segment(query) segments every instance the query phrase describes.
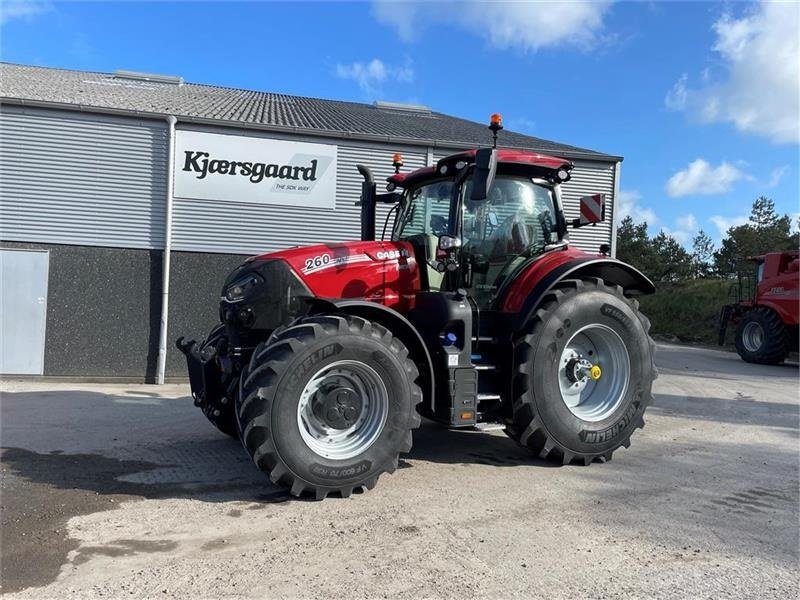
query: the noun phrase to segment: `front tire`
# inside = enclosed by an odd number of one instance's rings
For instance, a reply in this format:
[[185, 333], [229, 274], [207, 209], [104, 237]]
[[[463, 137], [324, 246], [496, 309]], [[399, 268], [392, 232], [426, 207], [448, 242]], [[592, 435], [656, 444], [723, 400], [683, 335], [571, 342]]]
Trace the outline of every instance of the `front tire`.
[[639, 313], [637, 301], [627, 299], [619, 286], [609, 287], [601, 279], [565, 280], [544, 297], [540, 306], [528, 322], [515, 343], [515, 367], [513, 417], [507, 428], [508, 435], [542, 458], [567, 464], [576, 461], [589, 465], [594, 459], [610, 460], [614, 451], [621, 446], [628, 447], [633, 430], [644, 426], [643, 413], [652, 399], [651, 390], [656, 371], [653, 359], [655, 346], [649, 335], [649, 321]]
[[757, 307], [747, 312], [737, 326], [735, 341], [737, 352], [743, 360], [750, 363], [774, 365], [783, 362], [788, 354], [787, 334], [785, 325], [774, 311], [765, 307]]
[[402, 342], [381, 326], [358, 317], [333, 315], [307, 317], [256, 348], [249, 366], [243, 374], [236, 414], [242, 442], [255, 464], [275, 482], [289, 488], [295, 497], [308, 492], [321, 500], [334, 491], [345, 498], [358, 488], [372, 489], [381, 474], [396, 470], [400, 452], [411, 451], [411, 431], [421, 423], [415, 407], [423, 398], [417, 382], [418, 371]]

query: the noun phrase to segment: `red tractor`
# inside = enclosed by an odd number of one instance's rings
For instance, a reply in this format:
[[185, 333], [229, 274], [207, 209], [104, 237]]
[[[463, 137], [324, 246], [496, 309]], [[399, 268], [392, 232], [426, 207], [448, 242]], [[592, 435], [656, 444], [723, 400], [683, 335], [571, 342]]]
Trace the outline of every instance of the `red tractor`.
[[[593, 255], [569, 247], [568, 229], [604, 219], [602, 196], [584, 198], [580, 218], [566, 220], [559, 186], [570, 179], [571, 161], [540, 154], [495, 148], [501, 118], [493, 114], [494, 147], [462, 152], [439, 160], [436, 165], [401, 174], [402, 158], [395, 155], [395, 174], [388, 178], [387, 193], [378, 194], [371, 172], [362, 165], [361, 240], [294, 248], [250, 258], [230, 274], [222, 287], [219, 324], [203, 342], [177, 340], [177, 346], [186, 354], [194, 402], [220, 430], [239, 438], [257, 466], [294, 495], [311, 494], [320, 499], [332, 492], [347, 497], [355, 490], [372, 489], [381, 473], [395, 471], [400, 453], [409, 452], [421, 415], [454, 429], [485, 423], [502, 423], [508, 436], [540, 457], [564, 464], [605, 461], [641, 427], [656, 373], [648, 321], [639, 311], [635, 296], [654, 292], [653, 284], [636, 269], [601, 252]], [[389, 240], [375, 241], [376, 203], [391, 203], [394, 220]]]
[[724, 345], [726, 331], [729, 323], [736, 325], [735, 340], [736, 350], [742, 359], [750, 363], [775, 364], [783, 363], [789, 352], [798, 350], [798, 324], [800, 320], [800, 251], [790, 251], [769, 253], [748, 259], [756, 265], [754, 277], [740, 275], [738, 282], [731, 290], [732, 303], [723, 307], [720, 316], [719, 344]]

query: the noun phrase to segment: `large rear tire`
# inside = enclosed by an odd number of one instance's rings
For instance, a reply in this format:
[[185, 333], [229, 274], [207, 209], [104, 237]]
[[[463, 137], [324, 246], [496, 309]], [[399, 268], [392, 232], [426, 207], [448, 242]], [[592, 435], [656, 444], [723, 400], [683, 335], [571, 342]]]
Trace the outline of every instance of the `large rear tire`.
[[380, 474], [396, 470], [400, 453], [411, 451], [412, 432], [421, 422], [415, 406], [422, 400], [422, 393], [415, 381], [419, 374], [403, 343], [382, 326], [358, 317], [333, 315], [307, 317], [256, 348], [249, 366], [243, 374], [236, 414], [242, 442], [255, 464], [275, 482], [288, 488], [295, 497], [307, 492], [322, 500], [331, 492], [347, 497], [356, 489], [374, 487]]
[[775, 365], [783, 362], [788, 354], [788, 343], [786, 327], [776, 312], [766, 307], [757, 307], [747, 312], [738, 324], [735, 339], [735, 345], [738, 353], [743, 360], [751, 363]]
[[608, 461], [619, 446], [628, 447], [633, 430], [644, 426], [643, 414], [651, 399], [652, 382], [657, 375], [653, 359], [655, 346], [648, 334], [650, 323], [638, 310], [638, 303], [625, 297], [620, 286], [608, 286], [601, 279], [564, 280], [544, 297], [539, 307], [515, 342], [515, 367], [513, 417], [507, 428], [508, 435], [542, 458], [567, 464], [576, 461], [587, 465], [596, 459]]

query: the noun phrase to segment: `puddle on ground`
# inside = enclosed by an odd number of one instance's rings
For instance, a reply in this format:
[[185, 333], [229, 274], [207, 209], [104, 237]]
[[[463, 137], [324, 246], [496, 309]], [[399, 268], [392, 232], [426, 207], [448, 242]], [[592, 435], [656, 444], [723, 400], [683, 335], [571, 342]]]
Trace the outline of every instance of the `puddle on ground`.
[[102, 546], [82, 546], [73, 560], [71, 564], [78, 565], [83, 564], [95, 556], [106, 556], [113, 557], [126, 556], [143, 553], [149, 553], [166, 552], [177, 548], [178, 543], [171, 540], [148, 540], [120, 539], [111, 541], [107, 544]]

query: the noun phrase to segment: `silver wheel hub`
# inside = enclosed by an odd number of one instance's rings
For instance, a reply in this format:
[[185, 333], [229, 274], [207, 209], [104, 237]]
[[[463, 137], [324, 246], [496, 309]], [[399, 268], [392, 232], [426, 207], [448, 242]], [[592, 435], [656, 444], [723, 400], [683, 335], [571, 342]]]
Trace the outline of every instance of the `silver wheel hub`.
[[760, 323], [754, 321], [750, 321], [744, 327], [742, 333], [742, 343], [749, 352], [757, 352], [763, 344], [765, 335], [764, 334], [764, 330]]
[[573, 334], [567, 343], [562, 353], [557, 366], [560, 393], [563, 401], [572, 414], [585, 421], [594, 422], [603, 420], [609, 416], [620, 406], [628, 388], [631, 370], [629, 354], [623, 341], [615, 331], [606, 325], [594, 324], [582, 328]]
[[304, 442], [316, 454], [327, 459], [344, 460], [361, 454], [373, 444], [383, 430], [388, 412], [388, 393], [382, 379], [372, 367], [359, 361], [345, 360], [325, 366], [313, 375], [302, 391], [297, 410], [297, 420], [299, 431]]

